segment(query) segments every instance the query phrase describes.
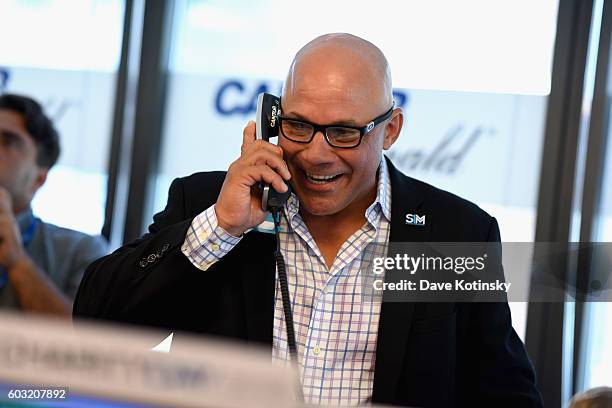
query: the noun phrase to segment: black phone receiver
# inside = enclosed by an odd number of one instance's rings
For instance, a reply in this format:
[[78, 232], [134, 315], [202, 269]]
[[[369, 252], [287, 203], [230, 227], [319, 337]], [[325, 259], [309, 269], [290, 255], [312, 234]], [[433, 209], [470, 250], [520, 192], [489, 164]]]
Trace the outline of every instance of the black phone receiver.
[[[277, 137], [279, 132], [279, 124], [278, 117], [281, 113], [280, 106], [280, 98], [267, 93], [259, 93], [257, 102], [256, 125], [256, 138], [267, 141], [273, 137]], [[260, 183], [262, 191], [262, 209], [265, 211], [270, 211], [274, 208], [282, 208], [291, 194], [291, 187], [287, 182], [288, 190], [284, 193], [277, 192], [269, 185], [264, 183]]]

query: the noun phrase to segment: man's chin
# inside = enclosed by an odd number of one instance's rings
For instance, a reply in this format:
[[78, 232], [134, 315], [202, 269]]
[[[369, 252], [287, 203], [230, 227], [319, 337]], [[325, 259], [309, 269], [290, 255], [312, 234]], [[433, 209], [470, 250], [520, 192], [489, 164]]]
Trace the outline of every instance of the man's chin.
[[336, 214], [341, 211], [343, 207], [339, 205], [337, 201], [314, 201], [307, 200], [303, 201], [300, 201], [300, 212], [305, 213], [312, 216], [328, 216]]

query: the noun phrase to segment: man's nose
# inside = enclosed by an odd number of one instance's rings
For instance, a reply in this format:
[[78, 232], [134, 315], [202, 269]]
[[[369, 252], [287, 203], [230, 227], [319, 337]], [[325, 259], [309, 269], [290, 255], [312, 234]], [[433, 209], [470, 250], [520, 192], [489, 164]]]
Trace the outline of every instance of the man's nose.
[[304, 159], [305, 159], [312, 163], [323, 163], [327, 162], [332, 161], [334, 157], [333, 152], [333, 147], [329, 145], [326, 139], [324, 134], [320, 131], [316, 132], [311, 141], [306, 147], [304, 151]]

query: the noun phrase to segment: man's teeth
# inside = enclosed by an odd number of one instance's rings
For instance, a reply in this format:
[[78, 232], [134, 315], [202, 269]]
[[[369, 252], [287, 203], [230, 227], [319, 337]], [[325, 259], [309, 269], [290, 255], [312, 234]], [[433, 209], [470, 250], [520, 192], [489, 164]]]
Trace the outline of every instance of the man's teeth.
[[319, 183], [321, 184], [329, 181], [332, 179], [336, 178], [341, 173], [330, 175], [319, 175], [308, 173], [306, 173], [307, 176], [309, 180], [315, 183]]

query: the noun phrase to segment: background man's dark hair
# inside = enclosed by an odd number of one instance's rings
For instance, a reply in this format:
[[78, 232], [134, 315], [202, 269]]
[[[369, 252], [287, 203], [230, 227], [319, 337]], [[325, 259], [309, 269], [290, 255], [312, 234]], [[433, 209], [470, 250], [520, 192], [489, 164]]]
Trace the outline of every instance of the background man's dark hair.
[[57, 161], [60, 153], [59, 136], [51, 121], [45, 114], [40, 104], [28, 97], [12, 94], [2, 94], [0, 97], [0, 109], [13, 111], [23, 115], [27, 131], [32, 137], [37, 147], [37, 164], [42, 167], [51, 168]]

